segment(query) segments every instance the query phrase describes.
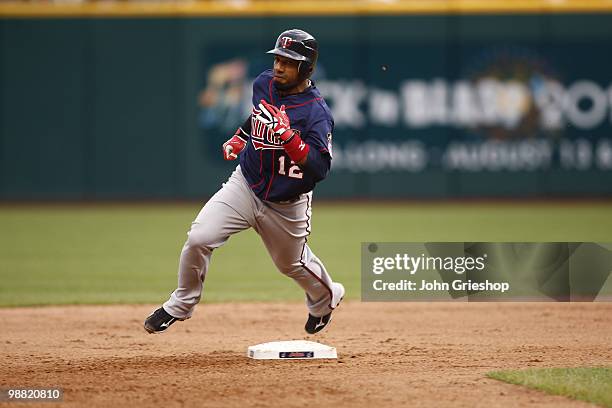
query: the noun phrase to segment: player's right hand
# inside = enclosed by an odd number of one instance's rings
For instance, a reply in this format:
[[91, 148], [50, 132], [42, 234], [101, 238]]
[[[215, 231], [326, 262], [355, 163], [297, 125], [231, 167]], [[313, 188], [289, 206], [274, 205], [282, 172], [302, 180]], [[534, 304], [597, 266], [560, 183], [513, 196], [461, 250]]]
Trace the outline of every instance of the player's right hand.
[[233, 136], [227, 141], [223, 144], [222, 149], [224, 159], [228, 161], [237, 159], [239, 153], [243, 150], [246, 145], [246, 141], [240, 137], [241, 129], [240, 131], [240, 127]]

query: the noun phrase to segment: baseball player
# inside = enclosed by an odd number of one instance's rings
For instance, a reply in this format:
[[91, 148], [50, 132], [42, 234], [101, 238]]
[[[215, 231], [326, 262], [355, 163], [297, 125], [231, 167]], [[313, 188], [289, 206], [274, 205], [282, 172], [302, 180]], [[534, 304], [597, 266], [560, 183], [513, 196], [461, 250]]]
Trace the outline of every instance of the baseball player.
[[343, 285], [333, 281], [322, 263], [306, 243], [311, 230], [311, 211], [312, 189], [329, 174], [332, 157], [331, 141], [334, 124], [330, 110], [310, 78], [315, 68], [318, 55], [318, 44], [313, 36], [302, 30], [292, 29], [280, 34], [273, 49], [267, 52], [274, 55], [273, 69], [262, 72], [253, 83], [252, 113], [231, 138], [221, 147], [225, 160], [239, 159], [240, 163], [225, 184], [204, 206], [192, 224], [180, 257], [177, 288], [163, 305], [146, 318], [143, 328], [150, 333], [162, 332], [175, 322], [190, 318], [202, 294], [203, 284], [213, 251], [223, 245], [233, 234], [252, 227], [259, 234], [278, 269], [304, 288], [309, 315], [304, 329], [311, 334], [317, 333], [329, 324], [332, 312], [339, 304], [345, 293]]

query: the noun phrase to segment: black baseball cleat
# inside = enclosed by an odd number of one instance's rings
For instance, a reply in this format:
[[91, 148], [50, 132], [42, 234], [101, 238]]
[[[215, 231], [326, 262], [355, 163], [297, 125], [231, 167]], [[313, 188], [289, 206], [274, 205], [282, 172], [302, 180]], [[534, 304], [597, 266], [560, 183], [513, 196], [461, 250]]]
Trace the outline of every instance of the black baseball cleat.
[[[316, 317], [310, 314], [309, 313], [308, 319], [305, 325], [305, 331], [310, 334], [315, 334], [323, 329], [331, 322], [332, 312], [331, 312], [321, 317]], [[330, 304], [330, 308], [332, 308], [332, 311], [339, 306], [340, 302], [343, 300], [345, 293], [345, 289], [343, 285], [339, 283], [335, 282], [332, 285], [332, 298]]]
[[329, 323], [331, 321], [331, 317], [332, 313], [331, 312], [321, 317], [316, 317], [309, 314], [308, 319], [305, 325], [305, 331], [310, 334], [314, 334], [320, 331], [326, 327]]
[[144, 323], [144, 328], [147, 332], [152, 334], [164, 332], [167, 328], [175, 322], [185, 320], [176, 318], [167, 313], [161, 306], [147, 317]]

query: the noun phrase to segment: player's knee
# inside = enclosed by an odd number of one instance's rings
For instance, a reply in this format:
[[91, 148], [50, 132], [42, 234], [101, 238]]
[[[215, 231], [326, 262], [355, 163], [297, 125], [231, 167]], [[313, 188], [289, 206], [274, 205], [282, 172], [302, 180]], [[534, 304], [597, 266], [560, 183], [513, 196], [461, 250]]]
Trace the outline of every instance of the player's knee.
[[206, 228], [203, 224], [194, 224], [188, 233], [188, 237], [186, 245], [191, 248], [203, 248], [211, 250], [217, 247], [217, 243], [218, 239], [210, 228]]

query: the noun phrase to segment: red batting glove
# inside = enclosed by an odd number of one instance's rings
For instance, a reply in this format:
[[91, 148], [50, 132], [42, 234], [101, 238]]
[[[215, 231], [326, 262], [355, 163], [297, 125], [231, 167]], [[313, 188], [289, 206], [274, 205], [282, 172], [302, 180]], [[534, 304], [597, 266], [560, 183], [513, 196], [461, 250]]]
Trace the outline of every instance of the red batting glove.
[[235, 160], [240, 152], [244, 149], [246, 145], [246, 141], [240, 136], [241, 132], [240, 127], [233, 136], [229, 140], [224, 143], [222, 148], [223, 156], [226, 161]]
[[301, 163], [303, 159], [305, 159], [308, 154], [310, 146], [304, 142], [301, 138], [299, 130], [290, 129], [288, 132], [289, 136], [283, 143], [283, 147], [288, 156], [296, 163]]
[[299, 130], [290, 129], [290, 121], [288, 116], [285, 111], [285, 105], [281, 105], [280, 109], [273, 105], [269, 104], [263, 99], [259, 105], [261, 113], [258, 117], [259, 120], [271, 129], [276, 137], [279, 137], [288, 156], [296, 163], [300, 163], [308, 155], [309, 149], [309, 145], [302, 141]]
[[285, 105], [281, 105], [280, 109], [273, 105], [268, 103], [264, 100], [261, 100], [259, 107], [261, 111], [261, 120], [273, 131], [274, 135], [280, 138], [284, 142], [291, 137], [290, 126], [290, 121], [288, 116], [285, 111]]

